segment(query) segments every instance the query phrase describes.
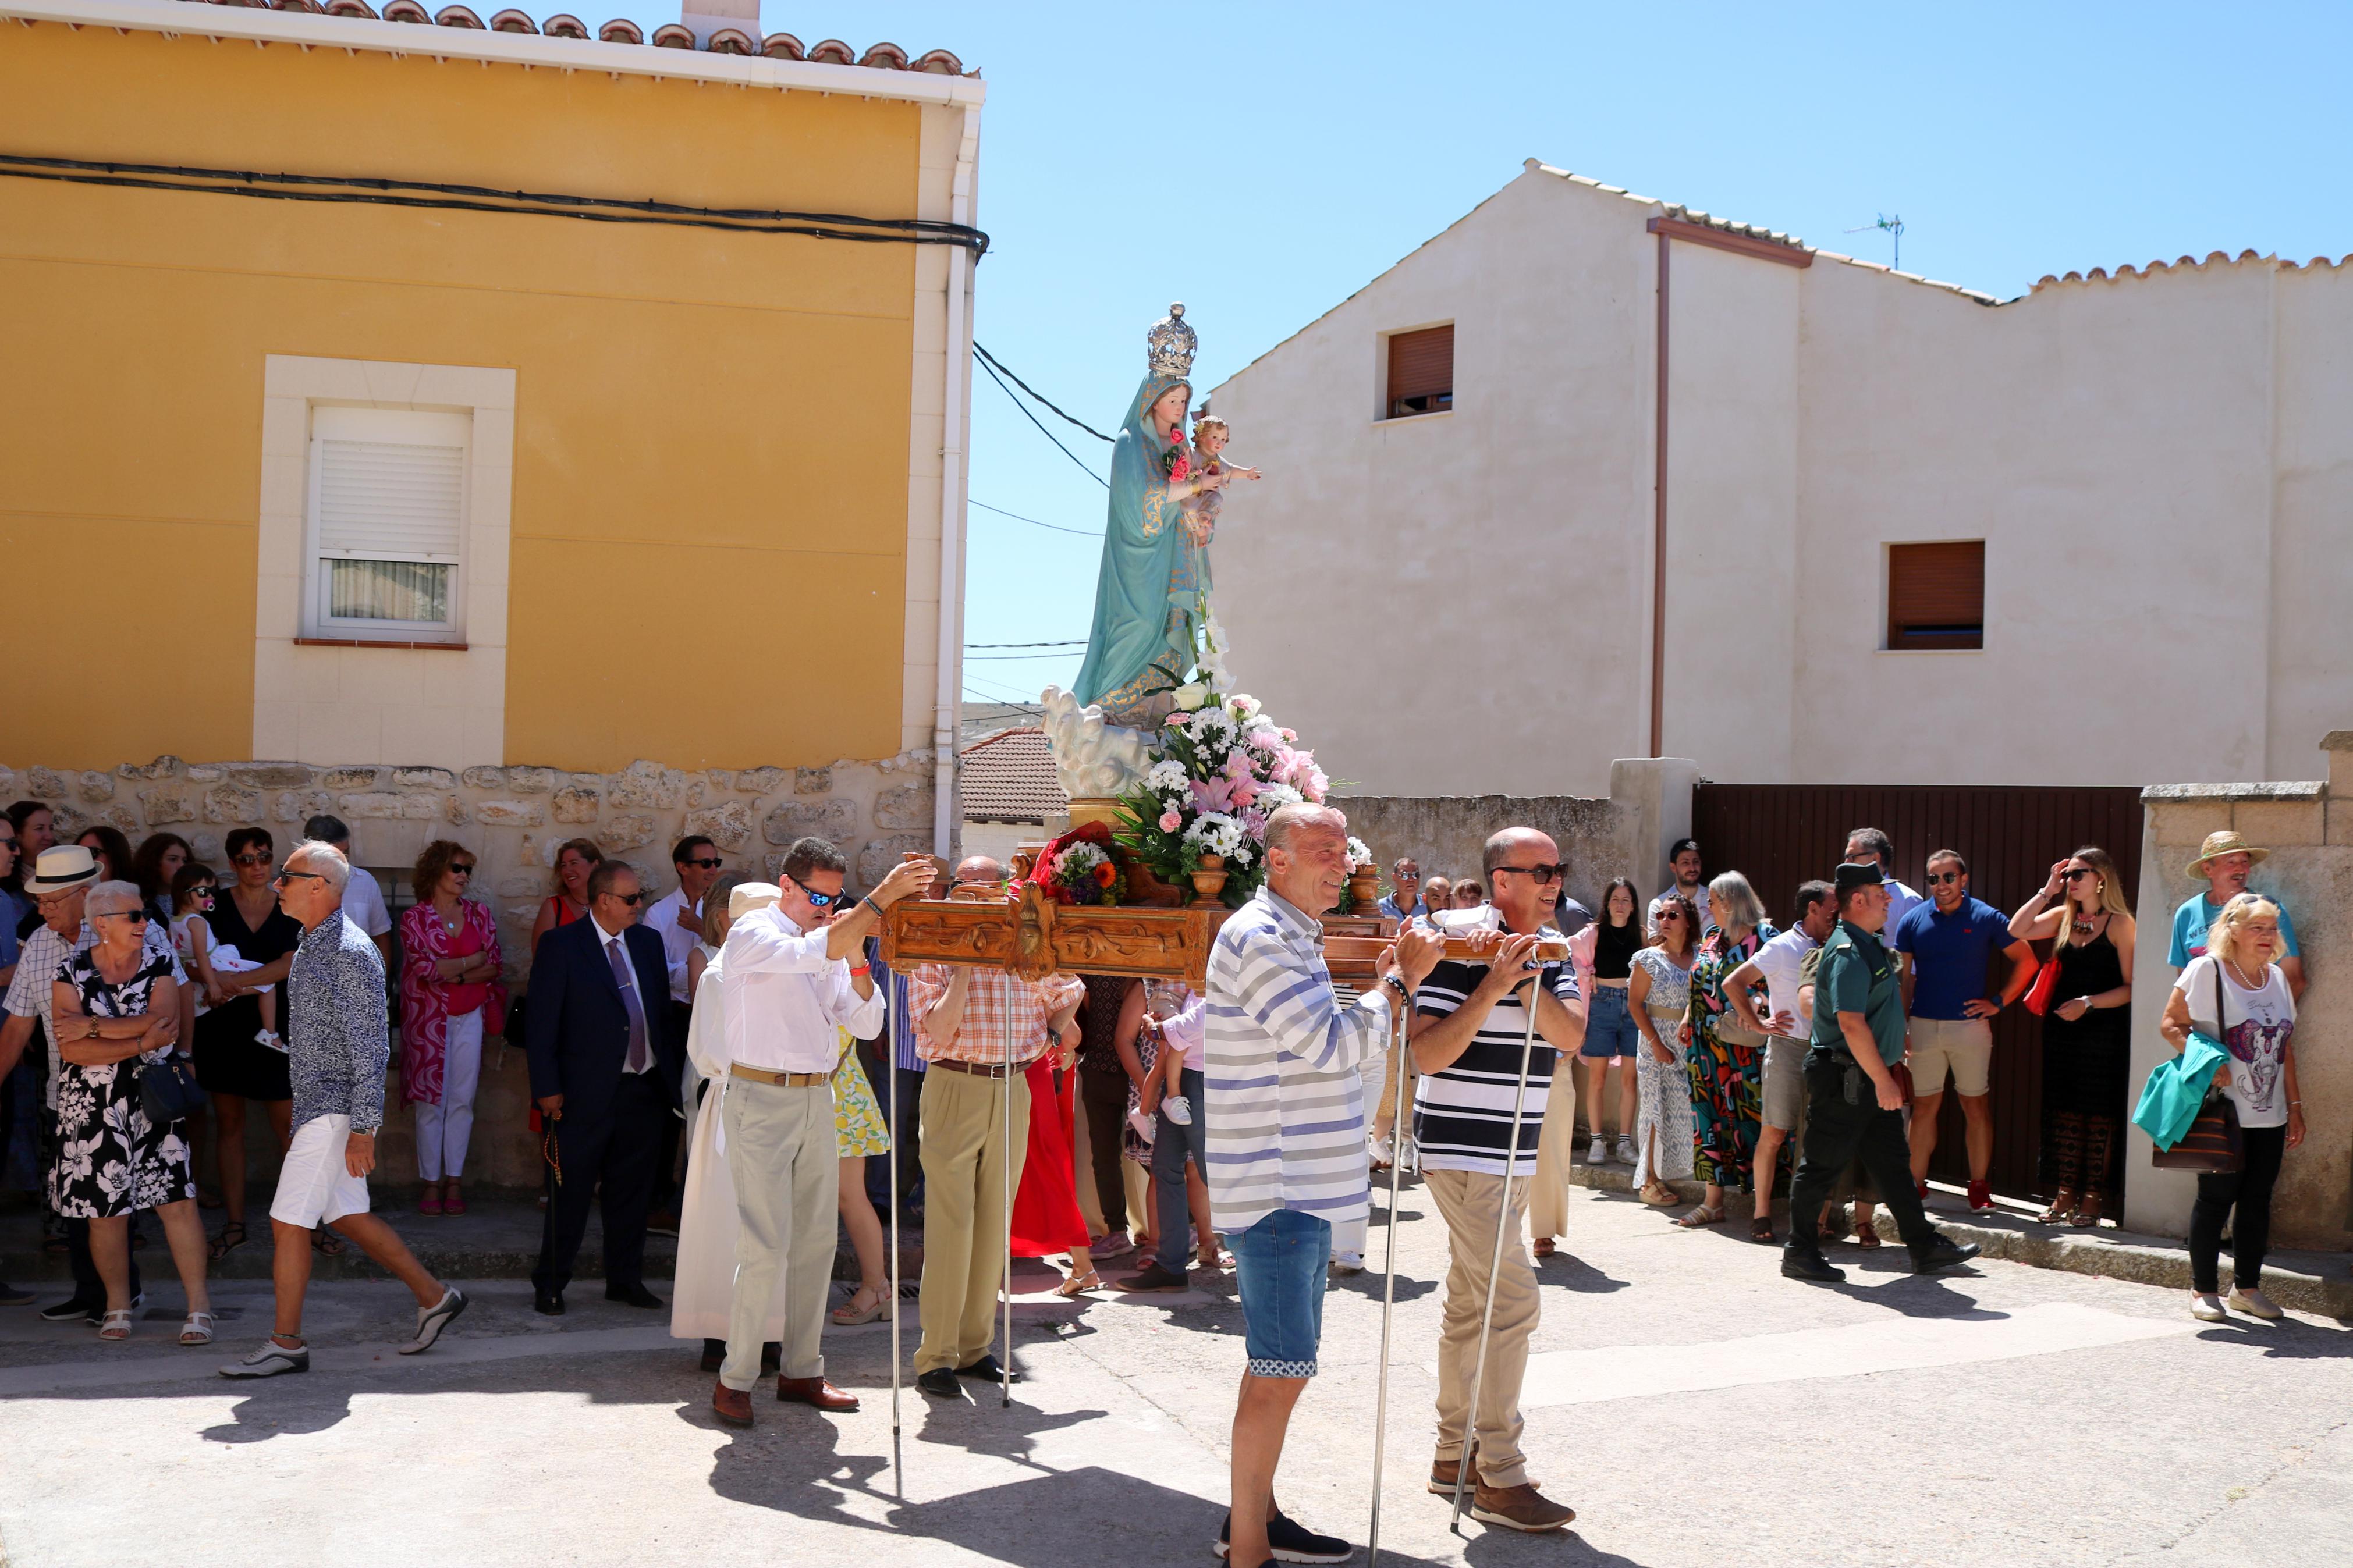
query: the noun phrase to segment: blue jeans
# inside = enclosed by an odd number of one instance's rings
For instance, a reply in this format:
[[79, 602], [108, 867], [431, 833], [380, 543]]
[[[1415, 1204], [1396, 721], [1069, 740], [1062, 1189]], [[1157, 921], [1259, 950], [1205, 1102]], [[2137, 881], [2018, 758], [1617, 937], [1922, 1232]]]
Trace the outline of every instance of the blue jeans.
[[1256, 1376], [1306, 1379], [1316, 1375], [1323, 1306], [1331, 1251], [1331, 1226], [1327, 1221], [1296, 1210], [1277, 1209], [1228, 1240], [1236, 1260], [1237, 1284], [1245, 1319], [1247, 1369]]
[[1578, 1054], [1582, 1058], [1600, 1060], [1613, 1058], [1634, 1058], [1641, 1046], [1639, 1033], [1631, 1016], [1626, 988], [1596, 984], [1589, 1001], [1586, 1031]]
[[1206, 1168], [1204, 1074], [1187, 1068], [1180, 1072], [1181, 1091], [1190, 1103], [1191, 1125], [1179, 1126], [1169, 1120], [1164, 1110], [1155, 1110], [1155, 1127], [1151, 1164], [1160, 1244], [1157, 1261], [1165, 1270], [1183, 1277], [1187, 1271], [1192, 1251], [1185, 1168], [1188, 1156], [1198, 1168]]

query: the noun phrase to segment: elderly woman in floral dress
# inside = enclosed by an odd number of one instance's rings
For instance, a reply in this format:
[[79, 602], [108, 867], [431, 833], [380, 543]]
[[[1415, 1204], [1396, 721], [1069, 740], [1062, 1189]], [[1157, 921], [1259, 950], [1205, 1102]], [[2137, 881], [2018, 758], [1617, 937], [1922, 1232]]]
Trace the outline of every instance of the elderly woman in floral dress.
[[[1722, 1221], [1725, 1188], [1749, 1188], [1762, 1112], [1762, 1037], [1745, 1028], [1727, 1004], [1724, 982], [1777, 933], [1746, 879], [1737, 871], [1721, 874], [1708, 885], [1709, 907], [1718, 925], [1707, 934], [1690, 975], [1684, 1057], [1694, 1118], [1696, 1173], [1705, 1188], [1702, 1205], [1676, 1222], [1688, 1229]], [[1768, 1193], [1764, 1218], [1752, 1227], [1752, 1239], [1771, 1241]]]
[[206, 1242], [195, 1204], [197, 1192], [182, 1124], [153, 1122], [145, 1110], [139, 1081], [142, 1064], [171, 1056], [178, 1034], [180, 967], [169, 950], [154, 951], [144, 942], [147, 914], [135, 884], [110, 879], [89, 892], [85, 912], [96, 944], [69, 957], [53, 983], [52, 1015], [61, 1068], [58, 1094], [58, 1158], [48, 1176], [50, 1205], [61, 1216], [89, 1220], [91, 1256], [108, 1293], [99, 1334], [102, 1341], [128, 1340], [134, 1313], [129, 1288], [129, 1218], [139, 1208], [158, 1212], [189, 1306], [178, 1342], [191, 1347], [211, 1342], [214, 1324], [206, 1279]]
[[455, 842], [444, 839], [428, 844], [412, 874], [417, 901], [401, 919], [402, 1089], [414, 1110], [417, 1154], [424, 1187], [420, 1213], [462, 1215], [468, 1209], [459, 1185], [470, 1137], [484, 1037], [503, 1031], [506, 994], [500, 978], [502, 958], [494, 918], [485, 905], [464, 897], [475, 868], [475, 856]]

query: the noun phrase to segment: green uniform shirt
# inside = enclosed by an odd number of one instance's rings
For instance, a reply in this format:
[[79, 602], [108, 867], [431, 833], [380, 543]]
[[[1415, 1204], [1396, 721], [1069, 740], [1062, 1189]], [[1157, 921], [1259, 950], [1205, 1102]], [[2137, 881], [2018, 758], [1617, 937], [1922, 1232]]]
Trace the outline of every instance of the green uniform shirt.
[[1820, 950], [1811, 1044], [1818, 1047], [1845, 1049], [1845, 1040], [1836, 1015], [1842, 1011], [1862, 1013], [1885, 1063], [1892, 1065], [1904, 1059], [1906, 1030], [1896, 963], [1879, 937], [1842, 920]]

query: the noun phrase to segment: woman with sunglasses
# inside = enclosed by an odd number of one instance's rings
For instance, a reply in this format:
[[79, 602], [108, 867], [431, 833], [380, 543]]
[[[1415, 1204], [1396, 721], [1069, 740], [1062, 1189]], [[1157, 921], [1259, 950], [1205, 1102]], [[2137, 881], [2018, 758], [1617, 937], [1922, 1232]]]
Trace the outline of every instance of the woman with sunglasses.
[[2041, 1220], [2087, 1228], [2097, 1226], [2105, 1202], [2116, 1194], [2129, 1076], [2129, 1031], [2135, 924], [2110, 856], [2088, 845], [2052, 867], [2049, 881], [2011, 918], [2010, 931], [2022, 942], [2050, 941], [2055, 971], [2043, 1016], [2042, 1181], [2054, 1197]]
[[1680, 1201], [1667, 1181], [1692, 1176], [1695, 1149], [1692, 1102], [1679, 1045], [1688, 1012], [1691, 973], [1696, 957], [1701, 921], [1695, 905], [1677, 889], [1671, 889], [1653, 903], [1656, 940], [1633, 954], [1627, 1000], [1643, 1047], [1636, 1058], [1639, 1102], [1635, 1183], [1644, 1203], [1669, 1207]]
[[[278, 1016], [287, 1016], [283, 986], [302, 927], [280, 909], [273, 880], [276, 865], [273, 838], [266, 828], [244, 826], [229, 832], [225, 845], [236, 879], [224, 896], [216, 896], [207, 919], [214, 947], [230, 947], [259, 968], [216, 973], [218, 995], [197, 1024], [195, 1057], [197, 1079], [210, 1097], [215, 1114], [215, 1148], [226, 1222], [211, 1246], [215, 1262], [247, 1240], [245, 1120], [249, 1101], [264, 1105], [281, 1154], [290, 1136], [292, 1093], [286, 1050], [262, 1044], [261, 992], [275, 992]], [[343, 1243], [322, 1229], [313, 1246], [325, 1254], [341, 1254]]]
[[483, 903], [466, 898], [477, 865], [474, 854], [453, 841], [439, 838], [425, 847], [411, 876], [416, 901], [400, 921], [401, 1078], [403, 1097], [412, 1105], [419, 1175], [424, 1186], [419, 1213], [463, 1215], [468, 1208], [459, 1185], [473, 1122], [483, 1037], [503, 1032], [506, 993], [500, 978], [502, 959], [494, 919]]

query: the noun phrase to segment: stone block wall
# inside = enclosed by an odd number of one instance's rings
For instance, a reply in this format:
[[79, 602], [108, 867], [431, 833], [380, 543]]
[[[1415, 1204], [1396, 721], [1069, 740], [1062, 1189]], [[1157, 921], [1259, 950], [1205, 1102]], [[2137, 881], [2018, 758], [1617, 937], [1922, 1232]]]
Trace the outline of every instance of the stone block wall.
[[[2167, 963], [2172, 912], [2205, 883], [2190, 879], [2186, 868], [2209, 832], [2232, 828], [2273, 854], [2250, 877], [2251, 889], [2280, 901], [2293, 918], [2308, 986], [2299, 1002], [2294, 1047], [2308, 1137], [2286, 1154], [2273, 1208], [2274, 1247], [2331, 1250], [2353, 1249], [2353, 967], [2344, 957], [2353, 935], [2353, 731], [2329, 735], [2330, 782], [2167, 785], [2144, 791], [2145, 827], [2135, 955], [2131, 1090], [2135, 1100], [2148, 1070], [2173, 1054], [2157, 1026], [2178, 973]], [[2154, 1169], [2148, 1138], [2134, 1127], [2126, 1152], [2126, 1226], [2138, 1230], [2186, 1236], [2196, 1178], [2186, 1173]]]
[[1534, 826], [1554, 837], [1569, 868], [1568, 893], [1590, 909], [1597, 908], [1601, 889], [1615, 876], [1644, 877], [1637, 859], [1644, 816], [1640, 805], [1613, 798], [1498, 795], [1418, 797], [1335, 795], [1329, 803], [1347, 815], [1351, 832], [1371, 847], [1387, 880], [1390, 865], [1401, 855], [1415, 858], [1425, 875], [1479, 875], [1485, 838], [1503, 826]]
[[[530, 931], [541, 901], [552, 891], [554, 854], [565, 840], [586, 837], [637, 869], [652, 898], [675, 887], [669, 847], [688, 832], [710, 837], [731, 868], [773, 878], [791, 841], [810, 833], [837, 842], [850, 856], [852, 888], [871, 887], [903, 853], [933, 849], [934, 756], [925, 749], [879, 761], [841, 761], [826, 767], [684, 770], [642, 759], [614, 773], [575, 773], [535, 764], [463, 769], [250, 761], [189, 763], [170, 755], [106, 770], [58, 770], [24, 758], [0, 766], [0, 803], [33, 797], [51, 805], [63, 843], [97, 822], [116, 826], [136, 845], [149, 832], [168, 829], [189, 840], [200, 859], [228, 878], [222, 841], [237, 826], [267, 826], [283, 855], [311, 814], [332, 813], [352, 826], [354, 863], [386, 875], [395, 898], [408, 900], [408, 869], [428, 842], [446, 836], [474, 852], [480, 864], [473, 890], [497, 912], [508, 984], [528, 988]], [[537, 1184], [538, 1144], [527, 1129], [528, 1081], [521, 1047], [486, 1044], [470, 1175], [499, 1184]], [[396, 1048], [380, 1180], [396, 1184], [415, 1179], [408, 1117], [398, 1097]]]

